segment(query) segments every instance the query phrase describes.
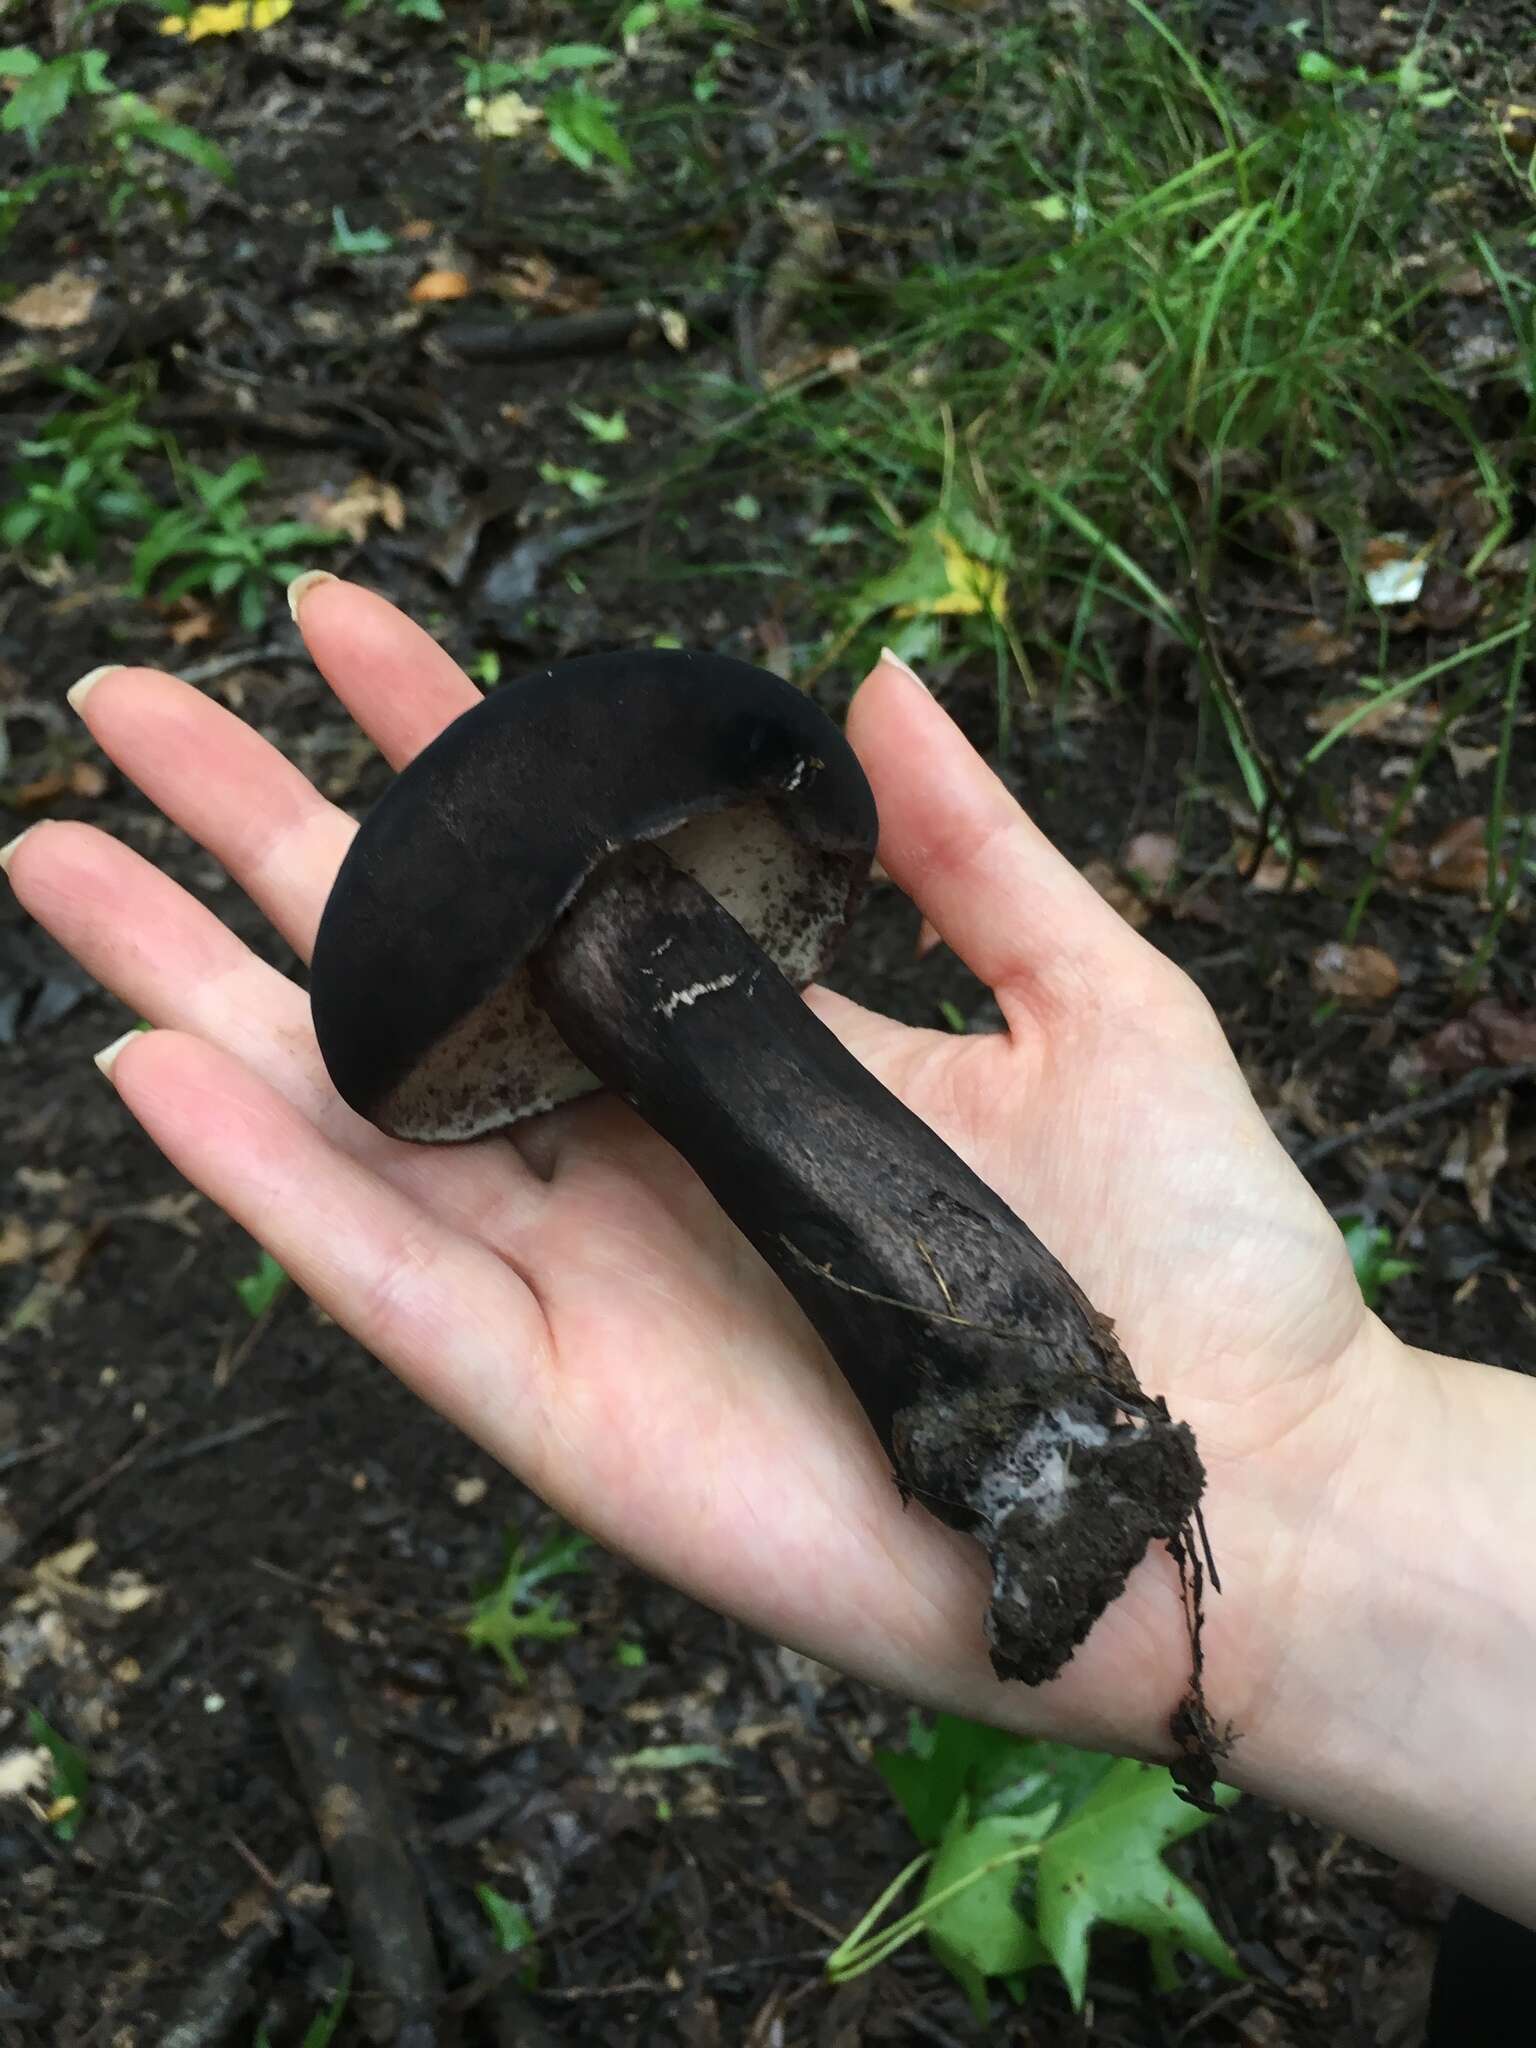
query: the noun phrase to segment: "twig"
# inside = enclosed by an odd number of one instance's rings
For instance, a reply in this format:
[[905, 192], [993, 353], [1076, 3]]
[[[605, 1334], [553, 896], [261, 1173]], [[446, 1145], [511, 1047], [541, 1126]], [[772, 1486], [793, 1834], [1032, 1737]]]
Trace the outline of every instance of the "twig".
[[[532, 320], [524, 318], [450, 321], [436, 327], [430, 338], [431, 353], [467, 361], [521, 362], [617, 350], [642, 340], [653, 341], [663, 332], [660, 311], [647, 301], [626, 306], [606, 308], [594, 312]], [[712, 293], [679, 302], [677, 309], [692, 325], [715, 326], [728, 321], [737, 295], [728, 293]]]
[[153, 1472], [186, 1462], [212, 1451], [229, 1447], [296, 1417], [297, 1410], [282, 1409], [261, 1417], [251, 1418], [223, 1430], [208, 1434], [184, 1444], [170, 1447], [143, 1462], [143, 1472]]
[[432, 2048], [438, 2039], [435, 2017], [443, 1991], [420, 1887], [405, 1848], [388, 1777], [377, 1749], [358, 1724], [324, 1630], [306, 1613], [267, 1660], [267, 1683], [283, 1738], [310, 1807], [347, 1927], [351, 1951], [364, 1984], [392, 2006], [395, 2038], [416, 2048]]
[[392, 1620], [435, 1629], [451, 1628], [455, 1625], [441, 1616], [431, 1616], [390, 1603], [385, 1603], [304, 1577], [263, 1558], [253, 1557], [250, 1561], [253, 1567], [282, 1582], [341, 1608], [370, 1611], [389, 1616]]
[[149, 1446], [167, 1433], [168, 1424], [155, 1424], [106, 1467], [65, 1497], [29, 1534], [28, 1543], [35, 1546], [61, 1523], [98, 1496], [142, 1457]]
[[31, 1446], [0, 1453], [0, 1474], [4, 1474], [47, 1454], [58, 1447], [64, 1440], [62, 1435], [50, 1433]]
[[212, 1375], [213, 1385], [221, 1391], [228, 1386], [261, 1337], [270, 1326], [278, 1310], [290, 1291], [286, 1285], [280, 1285], [277, 1292], [266, 1303], [232, 1349], [227, 1336], [223, 1342]]
[[160, 2037], [158, 2048], [210, 2048], [226, 2039], [234, 2024], [251, 2004], [250, 1977], [282, 1932], [284, 1895], [293, 1885], [312, 1880], [317, 1865], [313, 1850], [305, 1845], [277, 1876], [258, 1867], [260, 1876], [273, 1895], [273, 1910], [268, 1910], [205, 1970], [183, 2001], [168, 2030]]
[[1345, 1148], [1431, 1118], [1505, 1088], [1536, 1080], [1536, 1062], [1524, 1062], [1498, 1068], [1480, 1068], [1438, 1092], [1382, 1113], [1352, 1130], [1321, 1139], [1293, 1155], [1296, 1164], [1304, 1173]]

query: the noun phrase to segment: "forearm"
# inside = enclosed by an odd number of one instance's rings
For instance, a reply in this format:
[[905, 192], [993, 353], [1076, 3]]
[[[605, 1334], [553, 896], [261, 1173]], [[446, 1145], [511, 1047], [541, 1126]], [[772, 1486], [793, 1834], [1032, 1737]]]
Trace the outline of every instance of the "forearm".
[[1264, 1720], [1234, 1752], [1230, 1777], [1279, 1804], [1355, 1833], [1528, 1925], [1536, 1920], [1536, 1378], [1398, 1346], [1378, 1325], [1372, 1340], [1386, 1397], [1369, 1415], [1359, 1452], [1341, 1467], [1307, 1534], [1297, 1599]]

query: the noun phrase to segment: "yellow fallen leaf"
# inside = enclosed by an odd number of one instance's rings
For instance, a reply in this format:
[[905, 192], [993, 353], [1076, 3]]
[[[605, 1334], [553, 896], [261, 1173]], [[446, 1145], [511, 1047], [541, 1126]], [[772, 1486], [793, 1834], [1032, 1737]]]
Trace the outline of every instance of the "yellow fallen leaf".
[[159, 33], [165, 36], [185, 36], [189, 43], [211, 36], [226, 36], [249, 30], [260, 32], [282, 20], [291, 12], [295, 0], [226, 0], [226, 4], [211, 4], [194, 7], [187, 16], [166, 16], [159, 23]]
[[942, 553], [948, 584], [946, 592], [924, 603], [900, 608], [902, 614], [967, 615], [985, 613], [1000, 621], [1007, 611], [1007, 576], [1002, 569], [988, 565], [969, 555], [952, 533], [940, 526], [934, 535]]

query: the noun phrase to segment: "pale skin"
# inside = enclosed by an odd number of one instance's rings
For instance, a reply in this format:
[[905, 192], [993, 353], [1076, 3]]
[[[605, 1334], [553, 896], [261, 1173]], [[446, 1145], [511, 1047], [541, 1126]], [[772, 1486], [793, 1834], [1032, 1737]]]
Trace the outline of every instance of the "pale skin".
[[[915, 677], [884, 659], [859, 689], [847, 725], [880, 805], [884, 868], [997, 997], [1008, 1030], [985, 1038], [905, 1028], [821, 989], [806, 998], [855, 1053], [1016, 1208], [1114, 1322], [1143, 1384], [1193, 1426], [1209, 1474], [1205, 1512], [1225, 1591], [1209, 1607], [1206, 1689], [1214, 1717], [1236, 1731], [1225, 1779], [1377, 1843], [1517, 1918], [1536, 1922], [1536, 1782], [1527, 1730], [1536, 1680], [1535, 1380], [1408, 1349], [1363, 1305], [1336, 1226], [1264, 1122], [1205, 998], [1058, 855]], [[86, 824], [49, 822], [11, 849], [9, 877], [24, 907], [154, 1030], [124, 1043], [109, 1069], [123, 1102], [178, 1170], [270, 1249], [308, 1294], [405, 1382], [599, 1541], [758, 1631], [925, 1704], [1094, 1747], [1166, 1758], [1168, 1718], [1188, 1679], [1188, 1648], [1171, 1560], [1156, 1547], [1059, 1678], [1034, 1691], [993, 1678], [980, 1628], [986, 1577], [977, 1548], [901, 1502], [867, 1422], [800, 1313], [677, 1156], [617, 1101], [593, 1096], [504, 1136], [441, 1151], [391, 1142], [338, 1101], [319, 1062], [303, 991], [259, 960], [202, 904], [128, 847]], [[221, 862], [303, 957], [354, 823], [235, 715], [167, 674], [123, 668], [98, 679], [78, 707], [96, 741], [147, 797]], [[310, 584], [298, 610], [308, 650], [346, 708], [396, 766], [479, 696], [429, 636], [374, 594], [334, 580]]]

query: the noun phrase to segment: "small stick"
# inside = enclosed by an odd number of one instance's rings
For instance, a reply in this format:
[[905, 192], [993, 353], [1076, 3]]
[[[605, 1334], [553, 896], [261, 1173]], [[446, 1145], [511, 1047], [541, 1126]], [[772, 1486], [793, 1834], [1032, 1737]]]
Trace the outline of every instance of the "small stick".
[[28, 1543], [35, 1547], [59, 1525], [95, 1498], [138, 1461], [149, 1447], [167, 1433], [168, 1425], [158, 1424], [152, 1426], [106, 1467], [65, 1497], [30, 1533]]
[[212, 2048], [223, 2041], [253, 2000], [249, 1983], [255, 1969], [282, 1933], [284, 1896], [292, 1886], [312, 1879], [316, 1866], [313, 1850], [307, 1845], [291, 1859], [279, 1876], [260, 1869], [259, 1874], [274, 1896], [268, 1909], [226, 1950], [218, 1956], [184, 1998], [167, 2031], [160, 2038], [157, 2048]]
[[296, 1410], [283, 1409], [255, 1418], [251, 1418], [222, 1430], [207, 1434], [182, 1445], [172, 1446], [143, 1461], [141, 1470], [146, 1473], [168, 1468], [189, 1461], [215, 1450], [230, 1447], [279, 1424], [295, 1419]]
[[432, 2048], [439, 2039], [435, 2017], [443, 1992], [421, 1889], [406, 1851], [383, 1759], [359, 1726], [323, 1629], [306, 1613], [267, 1660], [268, 1687], [283, 1738], [308, 1802], [335, 1887], [360, 1979], [392, 2007], [399, 2048]]
[[1394, 1108], [1372, 1118], [1356, 1128], [1317, 1141], [1294, 1155], [1295, 1164], [1304, 1172], [1351, 1145], [1427, 1120], [1502, 1089], [1536, 1079], [1536, 1062], [1525, 1062], [1497, 1068], [1479, 1068], [1437, 1093]]

